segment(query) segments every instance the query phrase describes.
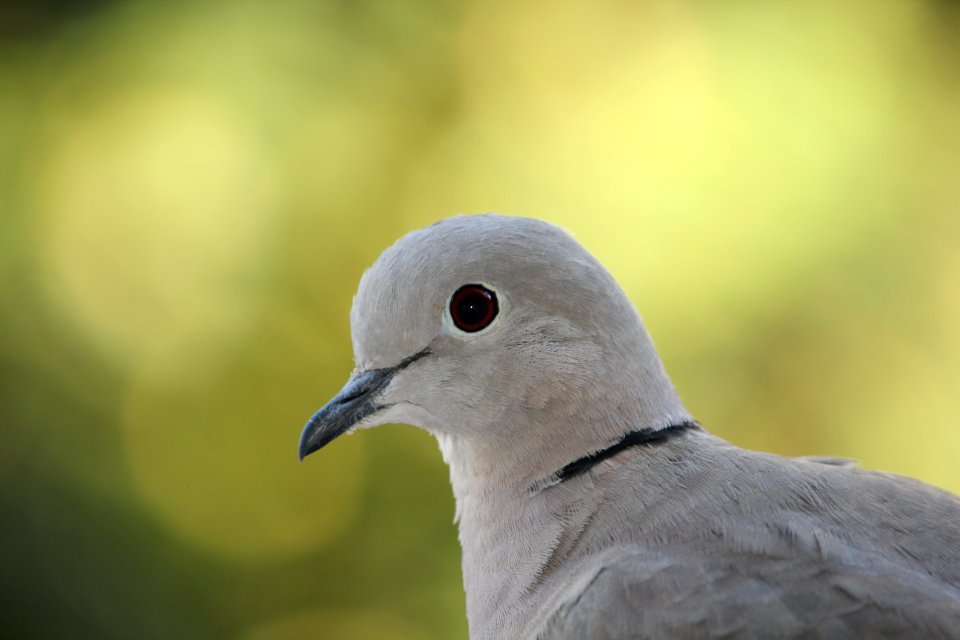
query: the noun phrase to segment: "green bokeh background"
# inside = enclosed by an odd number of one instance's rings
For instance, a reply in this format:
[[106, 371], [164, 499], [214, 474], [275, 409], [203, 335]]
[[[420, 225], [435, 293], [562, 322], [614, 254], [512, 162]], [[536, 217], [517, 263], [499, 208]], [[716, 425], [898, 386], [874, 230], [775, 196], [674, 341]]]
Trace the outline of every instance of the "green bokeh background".
[[0, 14], [0, 591], [4, 638], [446, 639], [467, 637], [451, 496], [440, 455], [429, 435], [408, 427], [389, 427], [343, 439], [301, 465], [294, 455], [301, 424], [341, 386], [351, 368], [348, 310], [361, 271], [399, 235], [453, 213], [495, 211], [541, 217], [567, 227], [611, 269], [643, 313], [681, 395], [705, 426], [740, 445], [791, 454], [835, 454], [960, 491], [960, 432], [955, 418], [960, 379], [960, 12], [955, 2], [477, 1], [62, 3], [3, 3]]

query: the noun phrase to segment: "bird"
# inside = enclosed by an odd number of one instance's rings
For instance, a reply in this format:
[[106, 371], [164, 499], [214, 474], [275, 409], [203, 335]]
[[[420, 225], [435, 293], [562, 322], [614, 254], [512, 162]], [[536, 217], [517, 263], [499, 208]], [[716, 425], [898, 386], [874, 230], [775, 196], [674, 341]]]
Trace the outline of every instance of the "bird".
[[434, 435], [449, 469], [455, 499], [469, 635], [474, 640], [534, 640], [659, 638], [960, 638], [960, 498], [908, 477], [862, 469], [848, 460], [823, 457], [792, 458], [740, 448], [709, 432], [689, 414], [667, 374], [638, 311], [609, 272], [564, 229], [533, 218], [485, 214], [450, 217], [401, 237], [363, 273], [350, 313], [355, 368], [341, 391], [309, 419], [298, 440], [300, 461], [344, 433], [388, 423], [407, 423]]

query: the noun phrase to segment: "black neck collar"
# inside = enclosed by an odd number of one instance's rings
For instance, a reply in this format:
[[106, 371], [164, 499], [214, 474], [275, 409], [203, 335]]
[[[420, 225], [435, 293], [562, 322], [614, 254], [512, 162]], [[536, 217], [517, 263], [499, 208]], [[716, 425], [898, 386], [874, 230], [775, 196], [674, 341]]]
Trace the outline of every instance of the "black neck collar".
[[658, 429], [647, 428], [629, 432], [607, 447], [575, 460], [564, 466], [551, 477], [549, 484], [558, 484], [582, 474], [590, 470], [601, 462], [629, 448], [637, 446], [652, 446], [662, 444], [687, 432], [700, 430], [699, 424], [691, 420], [687, 420]]

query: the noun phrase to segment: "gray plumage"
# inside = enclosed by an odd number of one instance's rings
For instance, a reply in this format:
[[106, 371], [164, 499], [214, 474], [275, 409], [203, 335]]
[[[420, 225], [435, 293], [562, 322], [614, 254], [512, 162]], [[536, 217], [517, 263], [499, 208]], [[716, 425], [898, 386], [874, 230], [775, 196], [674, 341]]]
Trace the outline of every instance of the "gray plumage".
[[[301, 437], [301, 458], [347, 431], [396, 421], [417, 425], [436, 435], [448, 465], [457, 504], [470, 635], [473, 639], [689, 638], [960, 638], [960, 499], [910, 478], [862, 470], [840, 458], [787, 458], [740, 449], [698, 428], [674, 428], [691, 423], [632, 304], [606, 270], [564, 231], [537, 220], [489, 215], [456, 217], [408, 235], [389, 248], [363, 276], [351, 314], [356, 369], [342, 392], [312, 418]], [[449, 309], [452, 294], [464, 284], [482, 285], [494, 293], [500, 309], [490, 326], [471, 334], [458, 329]], [[650, 441], [611, 450], [625, 435], [638, 433]]]

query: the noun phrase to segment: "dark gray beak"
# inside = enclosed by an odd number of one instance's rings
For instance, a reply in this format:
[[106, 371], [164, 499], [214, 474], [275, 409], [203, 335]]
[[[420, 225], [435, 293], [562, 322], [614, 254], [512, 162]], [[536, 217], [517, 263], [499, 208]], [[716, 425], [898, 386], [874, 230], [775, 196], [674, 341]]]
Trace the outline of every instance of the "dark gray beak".
[[398, 371], [398, 367], [360, 372], [352, 376], [338, 394], [312, 416], [303, 429], [299, 444], [299, 457], [301, 461], [308, 455], [320, 449], [370, 415], [384, 407], [377, 403], [377, 398], [393, 376]]
[[395, 366], [355, 373], [337, 395], [311, 417], [303, 429], [299, 444], [299, 456], [300, 460], [323, 447], [369, 416], [388, 406], [380, 403], [379, 398], [383, 390], [397, 373], [429, 353], [428, 348], [423, 350], [405, 359]]

